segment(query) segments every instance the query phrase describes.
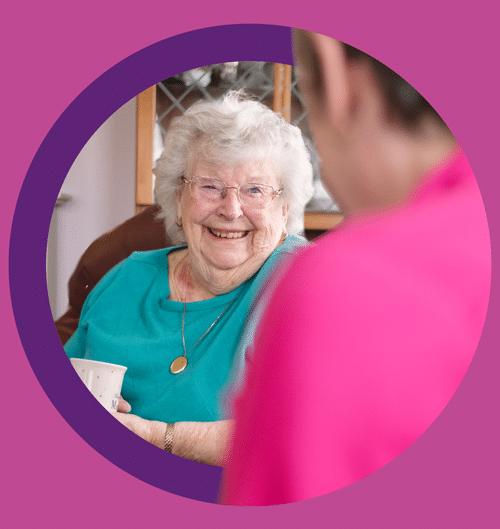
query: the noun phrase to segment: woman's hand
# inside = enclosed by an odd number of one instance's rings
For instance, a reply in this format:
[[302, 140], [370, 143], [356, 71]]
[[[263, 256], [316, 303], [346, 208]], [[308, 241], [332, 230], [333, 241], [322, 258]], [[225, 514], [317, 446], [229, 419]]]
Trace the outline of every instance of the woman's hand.
[[165, 424], [157, 421], [150, 421], [129, 413], [132, 410], [130, 404], [121, 397], [120, 398], [117, 412], [112, 414], [115, 418], [130, 430], [137, 435], [148, 442], [163, 449], [164, 448]]
[[[232, 431], [232, 421], [223, 420], [212, 422], [181, 422], [175, 423], [173, 439], [172, 453], [181, 457], [208, 464], [220, 466], [224, 466], [227, 458], [227, 450]], [[130, 404], [120, 397], [118, 412], [111, 414], [121, 423], [138, 436], [164, 450], [166, 423], [155, 421], [150, 421], [129, 413], [131, 409]]]

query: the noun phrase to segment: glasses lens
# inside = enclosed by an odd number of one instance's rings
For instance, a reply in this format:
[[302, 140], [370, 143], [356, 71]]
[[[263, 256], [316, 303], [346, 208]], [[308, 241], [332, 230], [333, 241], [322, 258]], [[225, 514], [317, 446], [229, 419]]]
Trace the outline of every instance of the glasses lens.
[[217, 180], [201, 177], [199, 178], [193, 179], [195, 184], [193, 190], [196, 191], [197, 197], [201, 199], [206, 200], [214, 201], [219, 200], [224, 193], [225, 185], [221, 182]]
[[272, 195], [273, 189], [269, 186], [259, 184], [249, 183], [244, 185], [240, 189], [240, 198], [242, 202], [249, 206], [256, 207], [264, 207], [269, 204], [272, 199]]

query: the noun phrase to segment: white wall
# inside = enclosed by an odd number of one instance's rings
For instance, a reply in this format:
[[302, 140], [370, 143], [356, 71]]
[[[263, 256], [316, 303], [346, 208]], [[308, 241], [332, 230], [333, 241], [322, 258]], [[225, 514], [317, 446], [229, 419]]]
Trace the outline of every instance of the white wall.
[[66, 312], [68, 304], [67, 289], [68, 281], [79, 259], [90, 243], [102, 234], [134, 215], [135, 211], [136, 126], [136, 103], [135, 99], [127, 103], [108, 119], [89, 140], [74, 162], [61, 188], [61, 192], [69, 196], [71, 200], [56, 208], [53, 216], [48, 248], [48, 274], [49, 296], [54, 319]]

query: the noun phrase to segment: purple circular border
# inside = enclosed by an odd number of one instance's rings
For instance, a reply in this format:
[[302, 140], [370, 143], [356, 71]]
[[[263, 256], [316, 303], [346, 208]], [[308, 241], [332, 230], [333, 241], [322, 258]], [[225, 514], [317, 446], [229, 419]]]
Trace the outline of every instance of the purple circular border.
[[[9, 265], [11, 297], [16, 324], [27, 357], [38, 381], [53, 404], [68, 423], [84, 440], [108, 460], [133, 476], [163, 490], [188, 498], [213, 503], [217, 501], [222, 469], [189, 461], [161, 452], [124, 428], [107, 413], [77, 381], [78, 377], [68, 362], [55, 330], [48, 300], [45, 269], [47, 239], [53, 208], [64, 179], [78, 154], [92, 135], [108, 117], [140, 92], [162, 80], [183, 71], [207, 64], [244, 60], [292, 63], [291, 32], [289, 27], [255, 24], [238, 24], [200, 29], [163, 40], [139, 51], [112, 67], [84, 90], [62, 114], [47, 135], [35, 156], [26, 176], [17, 202], [11, 231]], [[35, 319], [32, 307], [38, 307]]]

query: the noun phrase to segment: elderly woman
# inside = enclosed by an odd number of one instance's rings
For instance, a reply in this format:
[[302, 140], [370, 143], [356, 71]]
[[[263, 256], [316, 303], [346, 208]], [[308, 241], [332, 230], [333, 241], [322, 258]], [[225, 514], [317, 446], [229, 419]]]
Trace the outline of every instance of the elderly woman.
[[303, 210], [312, 193], [312, 168], [300, 131], [263, 105], [232, 91], [220, 101], [196, 103], [181, 117], [173, 121], [166, 139], [164, 151], [154, 171], [156, 178], [155, 192], [168, 235], [179, 246], [147, 252], [134, 253], [109, 272], [89, 295], [83, 308], [78, 329], [65, 347], [68, 356], [92, 359], [125, 365], [128, 369], [123, 383], [120, 411], [133, 410], [134, 414], [117, 413], [116, 417], [130, 429], [148, 441], [177, 455], [212, 464], [222, 464], [222, 456], [229, 425], [220, 412], [219, 395], [235, 365], [244, 365], [242, 358], [235, 357], [248, 311], [260, 287], [281, 258], [305, 240], [295, 235], [303, 227]]

